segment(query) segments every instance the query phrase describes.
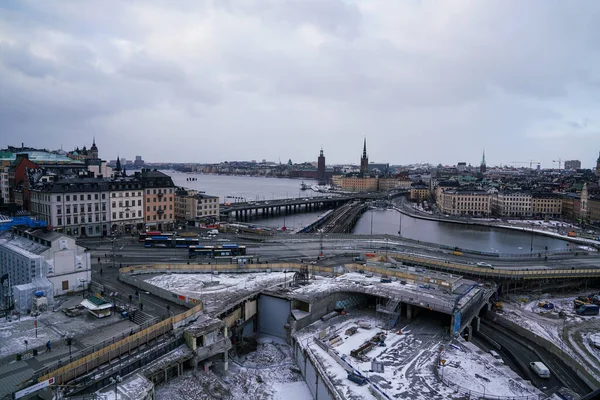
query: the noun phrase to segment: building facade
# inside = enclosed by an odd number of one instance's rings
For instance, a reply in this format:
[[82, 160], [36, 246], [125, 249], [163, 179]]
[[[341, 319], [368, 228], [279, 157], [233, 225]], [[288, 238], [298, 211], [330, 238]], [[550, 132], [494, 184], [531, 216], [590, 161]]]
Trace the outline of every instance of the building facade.
[[156, 170], [145, 169], [140, 172], [136, 172], [135, 176], [140, 180], [144, 189], [144, 213], [146, 230], [171, 230], [174, 228], [175, 216], [175, 186], [170, 176]]
[[541, 218], [557, 218], [561, 217], [562, 213], [562, 205], [563, 201], [562, 199], [563, 195], [552, 193], [532, 193], [532, 205], [531, 207], [533, 216]]
[[110, 216], [111, 232], [119, 234], [130, 234], [143, 230], [144, 220], [144, 190], [140, 181], [134, 177], [117, 177], [109, 180], [110, 200]]
[[411, 201], [420, 202], [428, 200], [430, 195], [429, 188], [426, 186], [419, 185], [411, 187], [410, 192], [410, 199]]
[[193, 190], [180, 189], [176, 191], [175, 202], [175, 216], [178, 222], [187, 222], [185, 223], [196, 222], [211, 223], [217, 221], [219, 218], [220, 207], [219, 206], [219, 197], [202, 194]]
[[31, 188], [31, 212], [47, 223], [55, 231], [76, 237], [95, 237], [108, 235], [110, 231], [110, 219], [109, 215], [110, 205], [109, 201], [110, 197], [109, 185], [107, 181], [101, 178], [72, 178], [53, 182], [42, 182], [35, 185]]
[[489, 216], [491, 213], [491, 195], [489, 192], [481, 191], [464, 191], [446, 190], [441, 193], [440, 209], [442, 213], [453, 215], [476, 216]]
[[564, 169], [567, 170], [576, 170], [581, 169], [581, 161], [579, 160], [566, 160], [564, 163]]
[[10, 203], [9, 182], [9, 167], [7, 166], [5, 167], [0, 167], [0, 198], [5, 204]]
[[493, 215], [503, 217], [517, 217], [521, 218], [526, 217], [530, 217], [533, 215], [532, 206], [532, 196], [531, 192], [525, 191], [500, 191], [493, 197], [492, 206], [492, 211]]

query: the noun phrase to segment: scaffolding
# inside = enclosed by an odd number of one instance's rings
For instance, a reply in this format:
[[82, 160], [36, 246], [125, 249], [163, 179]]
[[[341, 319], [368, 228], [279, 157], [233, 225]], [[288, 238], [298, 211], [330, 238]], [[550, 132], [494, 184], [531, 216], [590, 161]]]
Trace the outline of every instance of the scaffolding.
[[393, 329], [399, 321], [400, 317], [400, 312], [396, 310], [400, 304], [400, 300], [392, 298], [386, 298], [378, 297], [376, 308], [377, 317], [384, 322], [384, 329], [389, 330]]

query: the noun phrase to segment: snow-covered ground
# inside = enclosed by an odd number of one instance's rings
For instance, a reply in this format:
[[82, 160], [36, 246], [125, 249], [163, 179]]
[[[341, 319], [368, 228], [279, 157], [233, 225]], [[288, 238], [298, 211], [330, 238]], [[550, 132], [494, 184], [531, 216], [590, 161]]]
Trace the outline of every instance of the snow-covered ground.
[[520, 377], [500, 360], [494, 358], [471, 343], [461, 340], [458, 345], [445, 347], [441, 355], [445, 362], [444, 366], [438, 366], [439, 376], [447, 381], [473, 393], [501, 396], [511, 397], [528, 396], [538, 396], [540, 392], [528, 382]]
[[[64, 346], [64, 338], [67, 334], [73, 335], [81, 347], [96, 344], [130, 330], [137, 326], [130, 321], [117, 315], [101, 319], [97, 319], [86, 312], [76, 317], [69, 317], [59, 311], [48, 311], [40, 314], [37, 318], [37, 338], [34, 324], [36, 319], [29, 316], [22, 317], [18, 320], [7, 321], [6, 319], [0, 319], [0, 356], [6, 356], [24, 352], [36, 348], [40, 351], [44, 351], [46, 342], [51, 341], [53, 349], [59, 346]], [[79, 297], [68, 298], [68, 303], [63, 304], [63, 308], [77, 305], [83, 300]], [[93, 331], [94, 335], [87, 335]], [[26, 339], [28, 344], [24, 345]]]
[[[508, 300], [503, 302], [503, 316], [522, 327], [550, 341], [584, 365], [588, 367], [588, 371], [600, 379], [600, 351], [590, 344], [589, 337], [595, 338], [600, 337], [600, 316], [580, 316], [575, 313], [573, 300], [583, 293], [574, 293], [557, 297], [553, 297], [547, 294], [539, 296], [511, 296]], [[552, 311], [539, 306], [545, 303], [553, 303], [555, 307]], [[566, 317], [559, 317], [559, 312], [563, 312]]]
[[163, 274], [150, 277], [144, 280], [148, 283], [180, 295], [200, 300], [205, 304], [206, 310], [213, 311], [229, 302], [233, 301], [235, 296], [243, 296], [259, 289], [264, 289], [283, 283], [286, 278], [288, 282], [292, 280], [293, 273], [271, 272], [268, 273], [211, 274], [209, 273], [191, 274]]
[[156, 400], [194, 400], [198, 399], [249, 400], [311, 400], [312, 396], [297, 367], [294, 363], [290, 347], [278, 340], [263, 339], [259, 341], [257, 350], [239, 358], [229, 359], [229, 370], [225, 373], [205, 373], [201, 371], [187, 373], [156, 389]]
[[[296, 334], [302, 346], [306, 346], [320, 362], [336, 389], [349, 399], [376, 399], [368, 387], [375, 385], [390, 398], [403, 399], [444, 399], [451, 398], [456, 389], [442, 383], [436, 369], [440, 355], [440, 346], [444, 344], [445, 322], [438, 321], [430, 315], [423, 316], [413, 322], [403, 325], [400, 335], [397, 330], [388, 332], [384, 347], [376, 346], [366, 354], [366, 359], [359, 360], [350, 356], [350, 352], [357, 348], [380, 332], [383, 322], [372, 316], [356, 315], [337, 317], [327, 322], [317, 322]], [[476, 382], [481, 382], [486, 385], [486, 394], [491, 395], [520, 396], [539, 392], [532, 386], [521, 379], [507, 367], [470, 344], [460, 346], [460, 351], [447, 347], [444, 354], [447, 360], [444, 372], [446, 381], [450, 380], [464, 387], [463, 393], [470, 391], [483, 392], [481, 386], [477, 386]], [[341, 339], [329, 348], [347, 363], [346, 368], [330, 354], [315, 342], [313, 338], [323, 329], [329, 329], [329, 337], [340, 335]], [[347, 368], [351, 368], [369, 378], [370, 384], [361, 387], [347, 379]], [[383, 361], [384, 367], [383, 373], [371, 372], [371, 360]], [[359, 325], [359, 323], [369, 323], [371, 328], [359, 328], [354, 335], [345, 334], [348, 328]]]

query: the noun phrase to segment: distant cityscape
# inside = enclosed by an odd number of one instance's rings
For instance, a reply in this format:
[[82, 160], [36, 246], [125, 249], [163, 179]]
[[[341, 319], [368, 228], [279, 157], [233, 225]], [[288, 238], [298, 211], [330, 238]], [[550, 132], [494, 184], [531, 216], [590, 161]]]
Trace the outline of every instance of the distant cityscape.
[[534, 161], [499, 167], [488, 167], [484, 152], [478, 167], [459, 162], [452, 166], [415, 165], [401, 166], [370, 162], [365, 137], [358, 165], [327, 165], [324, 150], [320, 150], [315, 162], [292, 163], [292, 159], [285, 163], [246, 161], [227, 161], [216, 164], [186, 163], [148, 163], [139, 154], [133, 161], [120, 157], [110, 161], [102, 160], [94, 138], [89, 148], [85, 146], [68, 151], [61, 150], [53, 151], [23, 146], [0, 150], [1, 213], [8, 215], [28, 214], [44, 221], [55, 230], [75, 236], [106, 236], [116, 232], [129, 233], [146, 229], [172, 229], [179, 224], [218, 221], [225, 199], [185, 188], [177, 188], [165, 170], [205, 174], [259, 176], [316, 180], [323, 190], [346, 193], [405, 191], [409, 199], [442, 214], [458, 216], [529, 218], [561, 218], [583, 224], [598, 225], [600, 221], [600, 156], [596, 162], [596, 170], [582, 169], [580, 160], [558, 161], [557, 168], [543, 169]]

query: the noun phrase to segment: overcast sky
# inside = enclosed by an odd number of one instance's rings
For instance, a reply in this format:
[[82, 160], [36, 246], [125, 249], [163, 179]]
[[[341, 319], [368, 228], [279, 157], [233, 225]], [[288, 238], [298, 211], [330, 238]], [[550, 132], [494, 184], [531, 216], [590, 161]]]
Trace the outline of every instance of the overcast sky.
[[453, 164], [460, 160], [479, 165], [484, 148], [489, 166], [534, 160], [550, 168], [554, 159], [580, 159], [584, 167], [593, 167], [600, 148], [600, 0], [581, 1], [337, 0], [213, 0], [176, 0], [110, 1], [104, 0], [0, 1], [0, 146], [21, 145], [70, 150], [76, 146], [91, 145], [94, 134], [103, 160], [142, 155], [146, 161], [213, 162], [233, 160], [315, 161], [322, 145], [329, 163], [358, 163], [366, 136], [370, 161], [403, 164], [422, 162]]

